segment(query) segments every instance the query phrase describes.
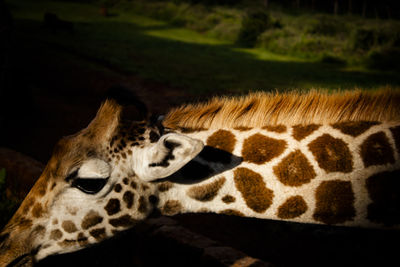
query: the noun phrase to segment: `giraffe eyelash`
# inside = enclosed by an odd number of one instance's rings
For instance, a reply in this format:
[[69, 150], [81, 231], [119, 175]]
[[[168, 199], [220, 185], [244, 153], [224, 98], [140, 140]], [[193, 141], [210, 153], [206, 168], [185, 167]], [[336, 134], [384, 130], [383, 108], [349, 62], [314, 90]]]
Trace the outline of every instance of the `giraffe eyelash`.
[[95, 194], [99, 192], [103, 189], [107, 182], [109, 178], [80, 178], [78, 177], [72, 181], [72, 187], [75, 187], [85, 193], [90, 194]]
[[90, 194], [95, 194], [102, 190], [107, 182], [109, 178], [110, 177], [102, 178], [96, 178], [80, 177], [78, 176], [79, 170], [79, 168], [75, 170], [70, 174], [69, 174], [65, 180], [68, 182], [71, 182], [71, 187], [74, 187], [85, 193]]
[[71, 180], [75, 180], [78, 176], [79, 168], [75, 170], [71, 173], [65, 178], [65, 181], [69, 183]]

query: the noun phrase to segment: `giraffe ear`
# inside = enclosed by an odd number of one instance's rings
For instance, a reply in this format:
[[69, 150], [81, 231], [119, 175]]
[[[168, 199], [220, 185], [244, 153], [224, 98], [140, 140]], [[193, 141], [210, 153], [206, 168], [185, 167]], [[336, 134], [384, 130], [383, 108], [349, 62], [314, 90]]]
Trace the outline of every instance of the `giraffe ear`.
[[188, 137], [184, 135], [174, 133], [170, 133], [161, 137], [156, 144], [145, 153], [142, 164], [141, 163], [142, 168], [135, 168], [139, 170], [138, 175], [142, 180], [151, 181], [163, 178], [172, 175], [200, 153], [204, 146], [202, 141]]
[[99, 140], [101, 141], [105, 139], [110, 138], [118, 124], [121, 111], [121, 107], [116, 101], [112, 100], [106, 100], [101, 106], [97, 112], [96, 116], [90, 123], [87, 128], [82, 131], [86, 136], [90, 137], [95, 140]]

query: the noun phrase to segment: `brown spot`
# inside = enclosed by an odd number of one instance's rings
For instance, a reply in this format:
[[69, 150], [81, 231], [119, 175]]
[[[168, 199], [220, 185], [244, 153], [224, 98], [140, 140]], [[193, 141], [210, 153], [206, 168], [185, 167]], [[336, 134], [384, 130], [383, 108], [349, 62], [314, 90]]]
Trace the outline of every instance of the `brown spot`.
[[42, 225], [37, 225], [37, 227], [36, 225], [32, 231], [33, 234], [39, 236], [43, 236], [45, 233], [46, 228]]
[[107, 212], [108, 215], [112, 215], [117, 213], [121, 210], [120, 207], [120, 201], [117, 199], [114, 198], [110, 199], [106, 206], [104, 208]]
[[235, 197], [234, 197], [230, 195], [225, 195], [222, 199], [223, 202], [227, 204], [228, 204], [232, 203], [236, 201]]
[[397, 148], [398, 153], [400, 154], [400, 126], [398, 126], [396, 127], [390, 128], [390, 130], [392, 133], [393, 137], [395, 141], [395, 144]]
[[388, 138], [384, 132], [379, 132], [370, 136], [363, 142], [361, 146], [361, 150], [360, 154], [363, 160], [365, 167], [375, 165], [379, 165], [391, 163], [395, 163], [393, 150], [390, 145]]
[[206, 213], [210, 212], [210, 210], [206, 208], [202, 208], [196, 211], [199, 213]]
[[159, 198], [158, 197], [154, 195], [150, 195], [149, 198], [149, 202], [154, 205], [155, 205], [159, 202]]
[[347, 173], [353, 171], [353, 165], [352, 156], [345, 142], [340, 139], [335, 138], [327, 134], [324, 134], [309, 144], [309, 148], [313, 154], [317, 161], [319, 166], [327, 172], [343, 172]]
[[139, 204], [138, 211], [142, 213], [148, 212], [147, 211], [147, 202], [145, 198], [143, 197], [145, 196], [141, 196], [139, 199]]
[[55, 218], [52, 222], [54, 226], [55, 225], [58, 224], [58, 220], [56, 219]]
[[134, 195], [133, 192], [130, 191], [126, 191], [123, 196], [123, 201], [125, 202], [128, 209], [132, 207], [134, 199]]
[[182, 211], [183, 208], [181, 204], [178, 200], [167, 200], [164, 205], [161, 209], [162, 214], [171, 216], [177, 214]]
[[239, 126], [237, 127], [235, 127], [234, 130], [243, 131], [248, 131], [252, 129], [251, 127]]
[[352, 188], [351, 182], [347, 181], [342, 181], [336, 180], [334, 181], [325, 181], [320, 184], [316, 190], [316, 208], [313, 215], [313, 218], [318, 221], [328, 224], [333, 224], [342, 223], [349, 220], [353, 220], [355, 215], [354, 200], [355, 200], [354, 195]]
[[127, 227], [131, 226], [136, 223], [136, 219], [135, 221], [131, 216], [127, 215], [124, 215], [118, 218], [108, 220], [110, 224], [115, 227]]
[[76, 207], [68, 207], [66, 208], [68, 212], [72, 215], [76, 215], [78, 210], [78, 208]]
[[237, 210], [233, 209], [226, 209], [219, 212], [219, 214], [222, 214], [232, 216], [237, 216], [244, 217], [245, 215], [241, 212]]
[[121, 192], [122, 188], [122, 187], [118, 182], [114, 187], [114, 191], [118, 193]]
[[32, 215], [36, 218], [42, 217], [41, 216], [43, 212], [43, 209], [40, 203], [37, 203], [33, 206], [32, 211]]
[[246, 168], [237, 168], [234, 172], [234, 179], [236, 187], [241, 193], [248, 207], [256, 212], [261, 213], [268, 209], [272, 203], [273, 195], [273, 191], [266, 187], [266, 185], [261, 176], [261, 175]]
[[28, 212], [34, 204], [34, 199], [32, 198], [27, 198], [27, 199], [23, 201], [22, 206], [22, 208], [23, 214], [29, 213]]
[[21, 217], [19, 220], [18, 225], [19, 229], [24, 230], [30, 228], [31, 228], [32, 224], [32, 220], [30, 219], [24, 218], [26, 217]]
[[218, 130], [210, 136], [208, 138], [206, 143], [209, 146], [223, 150], [231, 154], [235, 146], [236, 140], [235, 136], [230, 132], [225, 130]]
[[157, 142], [160, 137], [159, 134], [152, 130], [151, 129], [149, 136], [151, 144], [152, 143], [153, 143]]
[[132, 181], [131, 182], [130, 184], [131, 188], [136, 189], [137, 187], [137, 186], [136, 182]]
[[144, 184], [142, 184], [142, 190], [145, 191], [149, 189], [149, 186]]
[[158, 190], [161, 192], [165, 192], [169, 190], [169, 189], [173, 187], [173, 183], [168, 181], [164, 182], [163, 182], [158, 185]]
[[46, 192], [47, 188], [48, 180], [44, 178], [46, 177], [41, 177], [36, 183], [34, 187], [34, 192], [38, 194], [40, 196], [44, 196]]
[[285, 132], [287, 130], [286, 126], [282, 125], [267, 125], [261, 128], [264, 129], [268, 131], [274, 132], [281, 133]]
[[66, 232], [71, 233], [76, 232], [77, 230], [76, 226], [75, 225], [72, 221], [68, 220], [67, 221], [63, 221], [62, 223], [62, 227]]
[[80, 246], [86, 246], [88, 243], [88, 239], [83, 233], [79, 233], [77, 239], [78, 242]]
[[395, 224], [400, 224], [400, 170], [396, 170], [391, 172], [384, 172], [376, 174], [368, 178], [366, 184], [372, 203], [368, 205], [368, 213], [367, 218], [373, 222], [380, 223], [384, 224], [389, 226]]
[[125, 153], [123, 152], [122, 151], [121, 156], [124, 160], [125, 159], [127, 158]]
[[277, 216], [282, 219], [292, 219], [297, 217], [301, 215], [306, 212], [307, 208], [307, 204], [301, 196], [295, 196], [288, 198], [278, 209], [278, 211]]
[[300, 186], [306, 183], [309, 183], [314, 177], [315, 179], [316, 174], [313, 168], [310, 164], [308, 160], [300, 150], [296, 150], [284, 158], [277, 166], [273, 167], [273, 171], [278, 178], [284, 185], [291, 186]]
[[56, 230], [52, 230], [50, 233], [50, 239], [53, 240], [57, 241], [58, 240], [62, 238], [63, 234], [59, 229], [54, 229]]
[[223, 176], [222, 178], [218, 179], [211, 183], [199, 186], [194, 186], [190, 188], [187, 192], [188, 196], [199, 201], [210, 201], [214, 199], [218, 192], [224, 184], [226, 180]]
[[77, 242], [76, 240], [64, 239], [66, 240], [61, 241], [63, 242], [58, 242], [59, 246], [63, 247], [64, 248], [70, 247], [71, 246], [75, 246]]
[[92, 210], [87, 213], [82, 222], [81, 227], [86, 230], [87, 229], [96, 225], [102, 222], [103, 220], [103, 218], [95, 211]]
[[303, 139], [312, 133], [320, 127], [320, 125], [312, 124], [308, 125], [297, 125], [293, 126], [293, 132], [292, 134], [295, 139], [299, 141]]
[[255, 134], [245, 140], [243, 144], [242, 155], [244, 161], [246, 161], [258, 164], [263, 164], [278, 156], [283, 153], [286, 147], [286, 143], [284, 140], [280, 140], [272, 138], [259, 134]]
[[126, 185], [128, 185], [129, 181], [129, 179], [125, 177], [123, 180], [123, 183]]
[[379, 122], [363, 121], [359, 121], [355, 122], [353, 121], [349, 121], [347, 122], [343, 122], [332, 124], [332, 128], [339, 129], [342, 133], [353, 136], [354, 137], [358, 136], [366, 131], [373, 126], [376, 125], [380, 124]]
[[95, 241], [99, 241], [107, 237], [106, 236], [105, 228], [97, 228], [99, 229], [94, 229], [89, 232], [91, 236], [92, 236], [97, 240]]

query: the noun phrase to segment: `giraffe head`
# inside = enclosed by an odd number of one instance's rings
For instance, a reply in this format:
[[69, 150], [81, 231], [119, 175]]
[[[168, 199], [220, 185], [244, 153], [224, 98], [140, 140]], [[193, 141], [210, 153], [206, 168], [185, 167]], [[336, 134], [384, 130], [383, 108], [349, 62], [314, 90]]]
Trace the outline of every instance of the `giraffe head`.
[[121, 107], [113, 101], [108, 100], [102, 105], [94, 119], [87, 128], [74, 135], [61, 139], [56, 146], [53, 154], [44, 171], [15, 214], [0, 235], [0, 266], [29, 263], [42, 259], [49, 255], [74, 251], [98, 242], [134, 225], [137, 221], [147, 218], [157, 200], [157, 194], [149, 182], [169, 176], [178, 170], [197, 155], [203, 148], [203, 142], [175, 133], [164, 133], [162, 128], [147, 122], [123, 122], [120, 118]]

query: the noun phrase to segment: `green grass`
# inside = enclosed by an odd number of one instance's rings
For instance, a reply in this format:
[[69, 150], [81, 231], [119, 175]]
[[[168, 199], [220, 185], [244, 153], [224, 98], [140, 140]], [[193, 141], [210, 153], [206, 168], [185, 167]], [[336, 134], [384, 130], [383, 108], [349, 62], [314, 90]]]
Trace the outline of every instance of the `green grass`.
[[[120, 1], [118, 6], [158, 19], [175, 24], [224, 40], [241, 43], [246, 46], [259, 47], [276, 53], [315, 60], [323, 60], [326, 55], [331, 58], [335, 57], [340, 61], [355, 66], [371, 67], [371, 53], [382, 52], [386, 55], [392, 52], [396, 55], [400, 50], [400, 22], [395, 20], [366, 19], [355, 15], [348, 15], [336, 16], [295, 9], [284, 9], [272, 2], [267, 11], [260, 1], [241, 1], [244, 3], [234, 6], [217, 6], [191, 5], [181, 2], [136, 0], [135, 3]], [[394, 66], [386, 69], [400, 69], [397, 58], [388, 64]], [[266, 28], [259, 31], [262, 23]]]
[[[274, 90], [321, 88], [333, 89], [358, 87], [367, 89], [385, 86], [400, 86], [400, 77], [394, 72], [386, 72], [372, 71], [356, 66], [345, 67], [339, 64], [320, 63], [317, 59], [279, 54], [260, 48], [243, 49], [239, 47], [232, 41], [211, 37], [209, 32], [204, 33], [174, 24], [139, 15], [135, 9], [122, 5], [110, 10], [112, 16], [102, 17], [99, 12], [99, 6], [79, 3], [13, 0], [9, 2], [16, 21], [17, 38], [23, 42], [39, 42], [60, 48], [61, 53], [73, 53], [122, 71], [136, 74], [143, 78], [168, 84], [196, 94], [219, 94], [224, 91], [238, 93], [253, 90]], [[75, 30], [73, 34], [61, 31], [54, 33], [41, 27], [44, 12], [52, 12], [57, 14], [63, 19], [74, 22]], [[222, 14], [232, 20], [237, 14], [226, 15], [226, 9]]]

